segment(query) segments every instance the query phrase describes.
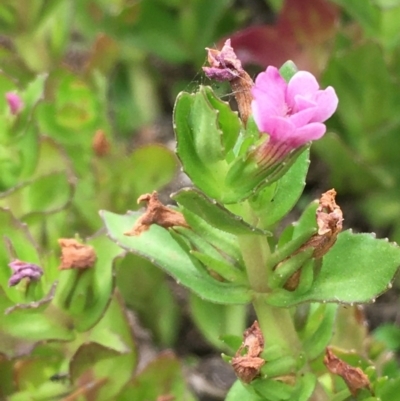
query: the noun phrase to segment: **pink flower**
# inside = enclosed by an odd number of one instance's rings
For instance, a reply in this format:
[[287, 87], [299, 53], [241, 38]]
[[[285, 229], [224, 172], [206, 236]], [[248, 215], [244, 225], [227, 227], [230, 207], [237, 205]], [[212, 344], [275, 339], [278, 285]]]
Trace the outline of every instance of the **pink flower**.
[[268, 142], [259, 150], [263, 160], [270, 166], [281, 160], [291, 151], [304, 145], [308, 142], [322, 137], [326, 130], [325, 122], [335, 111], [338, 104], [338, 98], [333, 88], [329, 87], [324, 90], [320, 90], [317, 80], [311, 73], [304, 71], [299, 71], [295, 73], [288, 83], [283, 78], [276, 67], [269, 66], [265, 72], [259, 74], [252, 89], [252, 108], [253, 116], [259, 130], [269, 135]]
[[38, 280], [43, 274], [43, 271], [38, 265], [28, 262], [21, 261], [16, 259], [10, 262], [8, 266], [12, 269], [13, 273], [8, 282], [9, 286], [14, 286], [18, 284], [22, 279], [27, 278], [34, 280]]
[[11, 114], [15, 115], [19, 113], [23, 106], [23, 103], [20, 97], [16, 93], [12, 92], [8, 92], [5, 96], [11, 112]]

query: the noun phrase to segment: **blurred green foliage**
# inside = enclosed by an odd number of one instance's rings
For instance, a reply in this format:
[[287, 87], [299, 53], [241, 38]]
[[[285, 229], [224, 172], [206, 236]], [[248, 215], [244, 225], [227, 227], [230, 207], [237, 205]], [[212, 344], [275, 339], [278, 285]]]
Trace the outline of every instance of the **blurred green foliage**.
[[400, 1], [369, 1], [361, 3], [335, 0], [341, 6], [346, 17], [336, 38], [331, 57], [323, 76], [324, 82], [334, 86], [340, 99], [338, 111], [331, 120], [331, 128], [334, 133], [329, 134], [314, 146], [320, 156], [330, 167], [330, 185], [334, 186], [341, 194], [352, 194], [355, 204], [373, 227], [385, 229], [391, 239], [400, 241], [400, 183], [398, 149], [400, 145], [400, 123], [398, 109], [400, 102], [400, 17]]

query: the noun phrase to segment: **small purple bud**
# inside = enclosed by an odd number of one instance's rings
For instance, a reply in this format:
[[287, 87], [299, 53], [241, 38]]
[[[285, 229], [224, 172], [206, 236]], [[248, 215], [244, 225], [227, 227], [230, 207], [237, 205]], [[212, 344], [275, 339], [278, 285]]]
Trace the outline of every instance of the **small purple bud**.
[[13, 92], [7, 92], [5, 96], [11, 112], [11, 114], [16, 115], [18, 114], [23, 107], [23, 103], [20, 97], [20, 96]]
[[7, 265], [12, 269], [13, 273], [8, 282], [9, 286], [14, 286], [19, 283], [22, 279], [27, 278], [34, 280], [38, 280], [43, 274], [43, 270], [35, 264], [18, 260], [19, 259], [15, 259]]
[[240, 61], [237, 57], [231, 45], [230, 38], [225, 43], [221, 51], [214, 49], [207, 48], [208, 54], [208, 62], [211, 67], [203, 67], [203, 71], [204, 71], [208, 78], [219, 81], [230, 81], [236, 78], [238, 78], [243, 69]]

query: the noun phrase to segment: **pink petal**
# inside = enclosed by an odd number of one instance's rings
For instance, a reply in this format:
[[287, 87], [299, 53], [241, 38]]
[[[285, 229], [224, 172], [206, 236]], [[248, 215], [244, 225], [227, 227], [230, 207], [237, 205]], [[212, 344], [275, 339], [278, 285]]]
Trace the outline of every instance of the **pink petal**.
[[265, 120], [265, 124], [268, 129], [265, 132], [269, 135], [270, 139], [269, 142], [273, 145], [281, 143], [287, 141], [295, 133], [296, 127], [292, 124], [290, 120], [286, 118], [273, 116]]
[[252, 89], [253, 100], [252, 103], [253, 116], [260, 131], [266, 132], [263, 121], [264, 119], [274, 115], [285, 116], [287, 112], [287, 107], [285, 103], [285, 93], [287, 85], [286, 83], [279, 73], [278, 69], [270, 66], [265, 72], [259, 74], [256, 79], [255, 84]]
[[293, 110], [292, 111], [293, 114], [308, 108], [313, 108], [317, 105], [315, 99], [310, 99], [305, 97], [301, 95], [295, 95], [294, 99], [294, 103], [295, 105]]
[[320, 139], [324, 135], [326, 131], [326, 127], [323, 123], [314, 122], [297, 129], [291, 143], [292, 143], [293, 147], [297, 147], [301, 146], [310, 141]]
[[324, 90], [318, 91], [316, 97], [317, 106], [317, 110], [314, 116], [311, 121], [316, 122], [323, 122], [332, 116], [336, 109], [338, 104], [338, 98], [335, 91], [332, 87], [329, 87]]
[[299, 128], [311, 122], [317, 110], [317, 108], [315, 105], [312, 107], [310, 107], [293, 114], [289, 117], [290, 121], [297, 127]]
[[315, 77], [311, 73], [304, 71], [298, 71], [291, 79], [288, 84], [286, 99], [287, 104], [294, 109], [295, 103], [295, 99], [296, 95], [300, 95], [303, 97], [310, 99], [314, 99], [315, 93], [319, 90], [319, 85]]

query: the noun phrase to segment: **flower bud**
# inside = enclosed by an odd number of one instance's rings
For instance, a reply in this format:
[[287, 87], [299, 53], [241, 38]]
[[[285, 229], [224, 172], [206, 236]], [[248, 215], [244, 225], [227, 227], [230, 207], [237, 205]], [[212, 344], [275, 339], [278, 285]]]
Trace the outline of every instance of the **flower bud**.
[[20, 112], [23, 107], [23, 103], [20, 97], [20, 96], [13, 92], [7, 92], [5, 96], [8, 104], [12, 115], [16, 115]]
[[13, 273], [8, 282], [9, 287], [16, 285], [25, 278], [32, 280], [38, 280], [43, 274], [43, 270], [37, 265], [32, 263], [21, 261], [16, 259], [11, 262], [7, 265], [12, 269]]

